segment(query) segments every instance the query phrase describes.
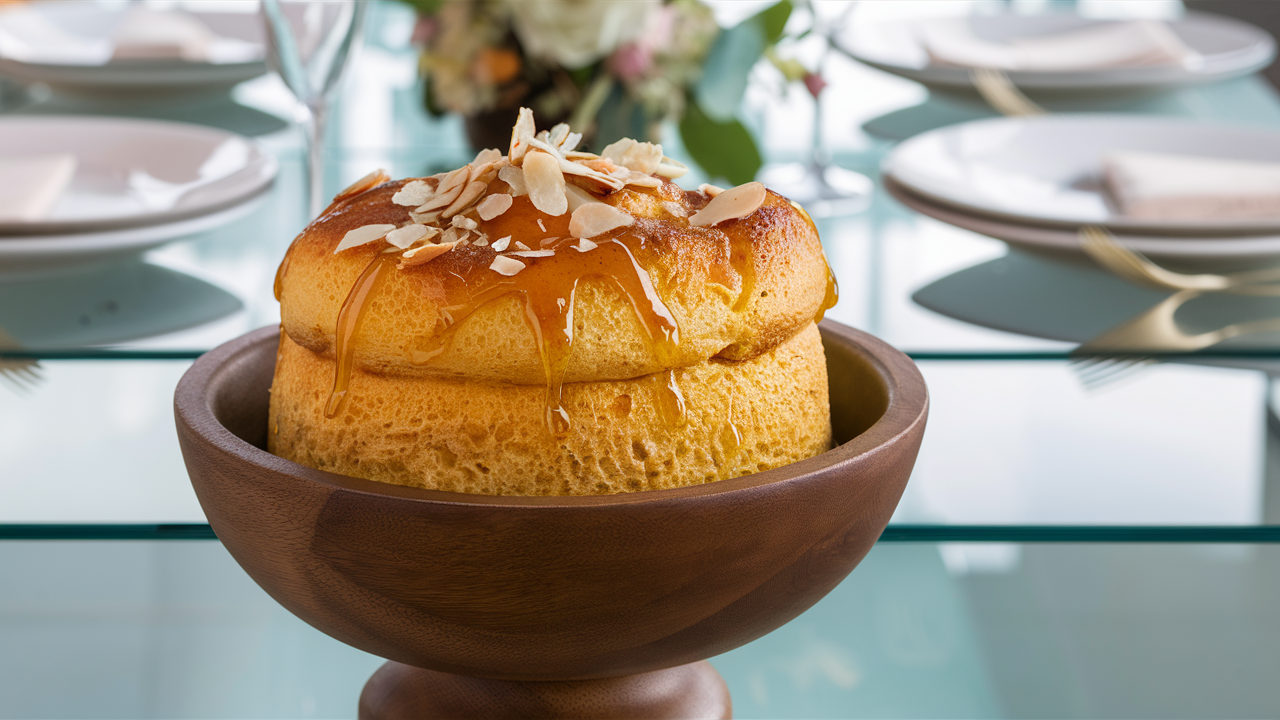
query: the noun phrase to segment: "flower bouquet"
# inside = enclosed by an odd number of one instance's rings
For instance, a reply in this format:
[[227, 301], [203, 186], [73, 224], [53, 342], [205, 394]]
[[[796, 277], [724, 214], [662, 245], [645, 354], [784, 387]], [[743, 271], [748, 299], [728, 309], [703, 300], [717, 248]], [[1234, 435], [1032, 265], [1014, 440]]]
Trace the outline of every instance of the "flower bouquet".
[[737, 183], [749, 182], [761, 166], [761, 156], [750, 133], [735, 117], [752, 67], [780, 39], [792, 8], [790, 0], [778, 2], [731, 28], [719, 28], [709, 8], [697, 0], [408, 0], [420, 15], [414, 38], [422, 47], [421, 64], [427, 109], [434, 114], [455, 113], [464, 116], [469, 140], [476, 148], [503, 147], [520, 106], [533, 108], [539, 126], [566, 122], [597, 149], [621, 137], [656, 139], [663, 121], [677, 121], [686, 152], [709, 175]]

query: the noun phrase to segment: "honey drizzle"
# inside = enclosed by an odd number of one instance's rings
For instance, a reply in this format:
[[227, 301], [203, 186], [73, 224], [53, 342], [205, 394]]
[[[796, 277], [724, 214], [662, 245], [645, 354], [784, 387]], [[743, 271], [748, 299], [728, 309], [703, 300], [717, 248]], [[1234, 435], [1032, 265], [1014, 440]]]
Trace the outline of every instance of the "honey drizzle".
[[354, 338], [376, 288], [389, 269], [394, 265], [397, 259], [381, 253], [367, 266], [356, 281], [340, 309], [335, 332], [335, 347], [336, 369], [333, 387], [326, 402], [325, 417], [331, 418], [336, 416], [345, 403], [354, 364]]

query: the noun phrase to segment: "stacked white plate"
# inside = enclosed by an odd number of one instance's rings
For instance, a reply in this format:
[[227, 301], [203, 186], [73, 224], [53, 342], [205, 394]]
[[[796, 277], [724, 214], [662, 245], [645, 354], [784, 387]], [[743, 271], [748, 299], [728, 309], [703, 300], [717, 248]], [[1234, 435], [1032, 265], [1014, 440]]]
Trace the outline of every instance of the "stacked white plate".
[[[1124, 88], [1168, 89], [1220, 80], [1252, 73], [1269, 65], [1276, 53], [1275, 41], [1261, 28], [1234, 19], [1206, 13], [1188, 13], [1182, 17], [1166, 21], [1170, 30], [1195, 57], [1195, 63], [1116, 67], [1063, 71], [1009, 70], [1007, 74], [1016, 87], [1033, 90], [1061, 90], [1082, 91]], [[883, 22], [851, 23], [837, 34], [834, 42], [852, 57], [868, 65], [930, 85], [957, 87], [970, 87], [969, 67], [933, 61], [922, 38], [927, 23], [937, 23], [937, 17]], [[1003, 13], [955, 19], [966, 24], [974, 38], [999, 44], [1099, 27], [1110, 21], [1064, 13], [1033, 15]]]
[[[0, 280], [24, 279], [100, 265], [139, 253], [169, 241], [223, 225], [251, 213], [273, 182], [279, 166], [274, 156], [253, 140], [217, 129], [181, 123], [102, 117], [0, 116], [0, 169], [7, 160], [73, 157], [75, 170], [48, 212], [33, 220], [0, 220]], [[10, 193], [20, 189], [21, 180], [6, 176]]]
[[1123, 244], [1173, 268], [1211, 271], [1280, 265], [1280, 217], [1243, 220], [1167, 220], [1126, 217], [1115, 208], [1102, 183], [1102, 156], [1118, 151], [1136, 151], [1280, 163], [1280, 133], [1255, 128], [1140, 116], [1079, 114], [990, 119], [958, 124], [918, 135], [898, 145], [883, 164], [884, 184], [906, 206], [947, 223], [995, 238], [1030, 251], [1083, 259], [1076, 230], [1089, 224], [1108, 228]]
[[139, 3], [105, 3], [80, 0], [40, 0], [0, 8], [0, 74], [26, 82], [43, 82], [61, 89], [81, 91], [194, 92], [223, 89], [266, 73], [264, 31], [255, 1], [223, 0], [216, 4], [204, 3], [204, 9], [216, 12], [186, 12], [179, 3], [174, 9], [154, 10]]

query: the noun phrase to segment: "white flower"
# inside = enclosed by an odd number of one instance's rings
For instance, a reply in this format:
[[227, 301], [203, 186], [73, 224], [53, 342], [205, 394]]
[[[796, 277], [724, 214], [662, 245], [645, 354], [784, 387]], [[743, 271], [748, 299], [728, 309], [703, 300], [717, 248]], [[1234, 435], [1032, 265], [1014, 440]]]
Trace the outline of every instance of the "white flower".
[[635, 40], [650, 26], [650, 17], [661, 10], [663, 0], [512, 0], [508, 3], [512, 12], [514, 29], [526, 53], [531, 56], [547, 59], [569, 69], [579, 68], [609, 55], [622, 44]]

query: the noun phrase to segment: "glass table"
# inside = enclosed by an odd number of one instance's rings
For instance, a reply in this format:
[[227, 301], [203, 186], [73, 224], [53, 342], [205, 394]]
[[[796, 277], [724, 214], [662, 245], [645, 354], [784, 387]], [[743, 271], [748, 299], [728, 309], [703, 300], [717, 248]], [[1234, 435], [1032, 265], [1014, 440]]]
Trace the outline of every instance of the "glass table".
[[[873, 332], [916, 358], [929, 384], [932, 404], [928, 433], [909, 488], [880, 543], [852, 575], [819, 605], [772, 635], [712, 660], [730, 684], [738, 717], [1252, 717], [1275, 714], [1280, 628], [1280, 442], [1270, 377], [1280, 366], [1280, 338], [1259, 336], [1197, 354], [1172, 356], [1101, 387], [1085, 387], [1075, 346], [1165, 298], [1097, 271], [1012, 252], [997, 241], [917, 215], [877, 186], [867, 210], [818, 222], [842, 294], [829, 318]], [[334, 641], [296, 620], [256, 587], [215, 540], [187, 480], [173, 431], [172, 389], [194, 357], [247, 331], [279, 322], [270, 282], [280, 257], [303, 223], [301, 141], [287, 122], [290, 98], [277, 78], [266, 77], [240, 85], [228, 96], [174, 102], [61, 96], [38, 88], [0, 93], [0, 113], [125, 115], [199, 122], [254, 136], [279, 156], [282, 170], [267, 200], [248, 217], [149, 252], [142, 259], [80, 275], [0, 284], [1, 363], [37, 372], [36, 382], [0, 384], [0, 717], [351, 717], [361, 685], [381, 660]], [[334, 191], [377, 166], [396, 176], [427, 174], [471, 159], [456, 118], [432, 119], [422, 110], [406, 7], [382, 3], [371, 8], [364, 51], [345, 82], [329, 138], [329, 181]], [[919, 85], [835, 58], [825, 118], [839, 164], [877, 178], [878, 163], [897, 141], [934, 127], [994, 114], [974, 96], [931, 94]], [[1049, 110], [1152, 113], [1280, 127], [1280, 98], [1258, 77], [1158, 95], [1048, 98]], [[744, 112], [773, 161], [803, 158], [812, 105], [753, 87]], [[1267, 303], [1231, 304], [1205, 298], [1179, 315], [1189, 331], [1280, 312]], [[679, 139], [669, 132], [668, 152], [680, 154]]]

